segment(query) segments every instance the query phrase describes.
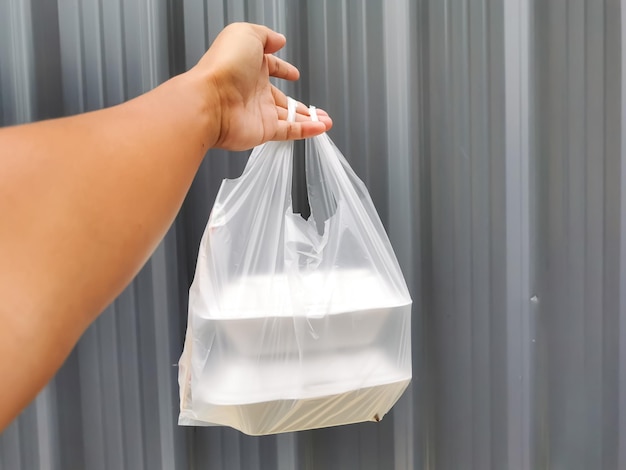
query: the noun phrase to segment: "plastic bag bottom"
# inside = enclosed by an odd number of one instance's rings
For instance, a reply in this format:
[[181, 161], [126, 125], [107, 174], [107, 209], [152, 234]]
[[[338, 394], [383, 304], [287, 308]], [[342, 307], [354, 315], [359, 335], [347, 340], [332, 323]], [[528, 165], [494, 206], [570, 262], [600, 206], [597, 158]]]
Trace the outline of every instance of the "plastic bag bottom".
[[215, 406], [207, 403], [195, 412], [183, 409], [179, 418], [179, 425], [209, 426], [216, 425], [226, 425], [239, 430], [248, 435], [259, 435], [274, 434], [309, 429], [329, 427], [367, 421], [380, 421], [402, 394], [412, 379], [409, 377], [399, 381], [353, 390], [343, 393], [313, 398], [276, 400], [265, 402], [234, 405], [223, 405]]

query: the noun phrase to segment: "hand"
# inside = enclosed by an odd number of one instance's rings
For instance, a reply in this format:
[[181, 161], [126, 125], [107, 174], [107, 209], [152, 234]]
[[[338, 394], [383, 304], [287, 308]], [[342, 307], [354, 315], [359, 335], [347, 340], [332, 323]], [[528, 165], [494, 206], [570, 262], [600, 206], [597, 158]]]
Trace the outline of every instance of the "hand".
[[297, 68], [271, 54], [282, 48], [286, 41], [285, 37], [264, 26], [242, 23], [228, 25], [217, 37], [210, 48], [195, 67], [187, 73], [195, 74], [207, 83], [212, 92], [215, 117], [219, 130], [211, 146], [232, 150], [248, 149], [269, 140], [288, 140], [312, 137], [330, 129], [333, 123], [324, 110], [318, 110], [319, 122], [311, 122], [307, 106], [298, 102], [296, 122], [287, 122], [287, 97], [269, 82], [269, 76], [290, 80], [299, 79]]

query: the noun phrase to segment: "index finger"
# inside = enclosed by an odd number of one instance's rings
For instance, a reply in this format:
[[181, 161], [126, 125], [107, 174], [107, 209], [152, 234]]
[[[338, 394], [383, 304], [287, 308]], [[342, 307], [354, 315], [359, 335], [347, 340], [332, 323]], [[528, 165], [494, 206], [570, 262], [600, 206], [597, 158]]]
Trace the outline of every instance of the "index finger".
[[292, 122], [281, 120], [279, 120], [275, 135], [270, 140], [280, 141], [285, 140], [295, 140], [313, 137], [321, 134], [326, 131], [326, 125], [322, 122], [307, 121], [299, 122]]
[[288, 62], [281, 59], [275, 56], [270, 54], [266, 54], [265, 57], [267, 61], [268, 67], [269, 75], [274, 77], [289, 80], [296, 80], [299, 78], [300, 74], [297, 68]]

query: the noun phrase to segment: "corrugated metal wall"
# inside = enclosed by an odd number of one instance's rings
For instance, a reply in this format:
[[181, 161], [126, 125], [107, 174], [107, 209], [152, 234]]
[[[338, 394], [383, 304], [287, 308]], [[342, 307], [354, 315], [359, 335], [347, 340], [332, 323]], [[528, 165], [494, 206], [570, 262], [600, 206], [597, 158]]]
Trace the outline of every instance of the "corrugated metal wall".
[[391, 238], [415, 299], [413, 330], [415, 381], [383, 422], [259, 438], [248, 437], [230, 429], [177, 427], [177, 368], [185, 328], [187, 295], [200, 238], [220, 180], [240, 174], [248, 154], [210, 151], [174, 226], [142, 273], [87, 332], [53, 382], [0, 438], [0, 469], [442, 469], [626, 469], [626, 151], [622, 149], [626, 96], [621, 65], [626, 58], [622, 28], [625, 14], [618, 0], [404, 0], [393, 1], [307, 0], [1, 0], [0, 5], [0, 123], [5, 125], [101, 108], [135, 96], [194, 64], [226, 22], [247, 20], [266, 24], [286, 34], [289, 42], [282, 55], [300, 67], [302, 80], [281, 86], [293, 96], [328, 110], [336, 123], [330, 134], [369, 188]]

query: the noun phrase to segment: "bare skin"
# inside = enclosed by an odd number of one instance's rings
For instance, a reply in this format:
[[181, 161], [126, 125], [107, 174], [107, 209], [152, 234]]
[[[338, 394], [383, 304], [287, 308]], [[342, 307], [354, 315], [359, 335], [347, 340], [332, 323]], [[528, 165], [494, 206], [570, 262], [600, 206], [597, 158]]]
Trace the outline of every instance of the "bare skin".
[[247, 149], [269, 140], [285, 140], [311, 137], [331, 128], [332, 122], [326, 113], [318, 111], [321, 122], [311, 122], [306, 107], [300, 103], [295, 123], [287, 123], [287, 98], [269, 83], [269, 76], [292, 80], [300, 77], [296, 68], [272, 55], [285, 44], [284, 36], [258, 25], [236, 24], [225, 28], [196, 67], [135, 99], [118, 106], [77, 116], [0, 129], [0, 380], [0, 432], [31, 401], [56, 372], [87, 327], [130, 282], [145, 263], [173, 221], [207, 149], [214, 147], [236, 150]]

